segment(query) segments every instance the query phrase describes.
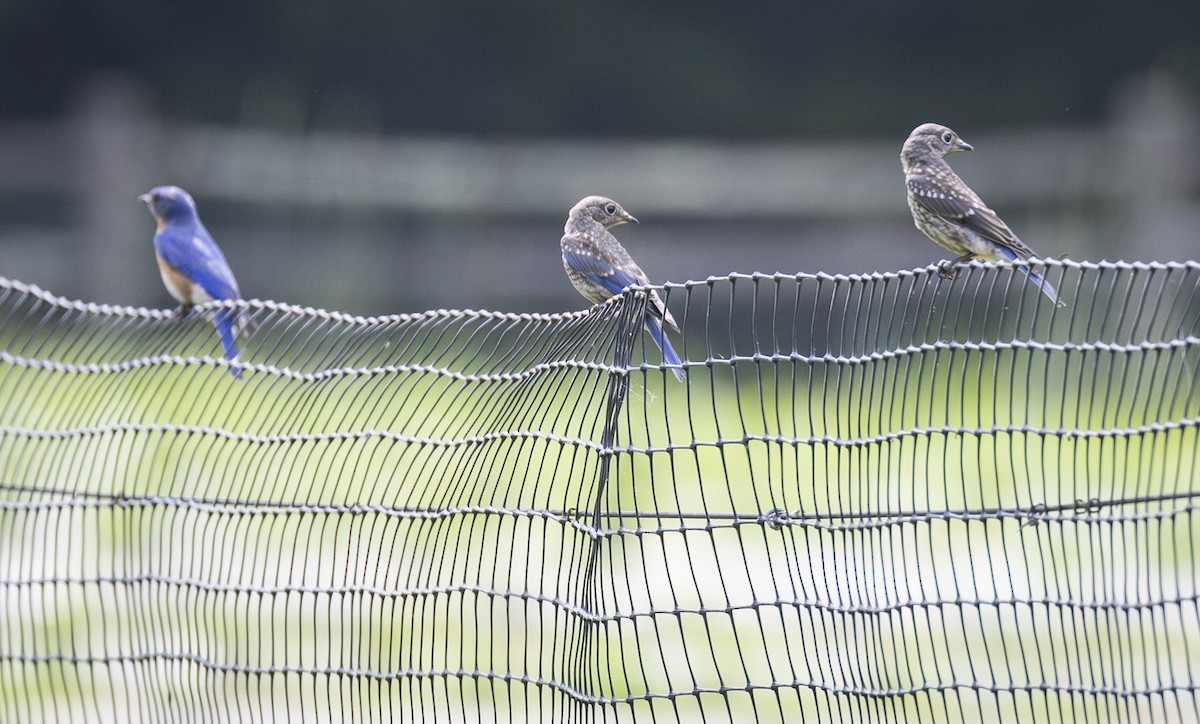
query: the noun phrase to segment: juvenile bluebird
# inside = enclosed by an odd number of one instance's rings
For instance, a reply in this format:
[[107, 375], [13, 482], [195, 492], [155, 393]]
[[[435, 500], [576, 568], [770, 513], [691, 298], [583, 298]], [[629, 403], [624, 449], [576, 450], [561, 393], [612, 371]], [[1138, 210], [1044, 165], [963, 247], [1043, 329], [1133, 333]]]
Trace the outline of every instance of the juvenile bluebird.
[[[565, 270], [573, 285], [590, 303], [599, 304], [620, 293], [629, 286], [649, 284], [649, 279], [608, 229], [627, 222], [638, 223], [636, 219], [613, 200], [598, 196], [589, 196], [577, 203], [570, 211], [560, 243]], [[682, 365], [681, 360], [664, 334], [663, 323], [678, 332], [679, 327], [658, 293], [650, 290], [644, 325], [669, 365]], [[676, 378], [682, 381], [685, 376], [680, 368], [672, 368]]]
[[[177, 186], [159, 186], [140, 196], [158, 223], [153, 240], [161, 276], [169, 293], [181, 303], [181, 311], [185, 313], [194, 305], [217, 300], [239, 300], [240, 296], [238, 285], [223, 254], [199, 219], [194, 201], [187, 192]], [[235, 363], [239, 354], [235, 338], [244, 328], [246, 320], [239, 309], [218, 309], [213, 318], [228, 360]], [[236, 379], [241, 377], [241, 369], [233, 364], [230, 372]]]
[[[934, 242], [961, 256], [942, 264], [942, 276], [952, 275], [954, 266], [977, 257], [987, 261], [1019, 261], [1036, 256], [1035, 252], [1015, 235], [1005, 223], [966, 184], [950, 167], [944, 158], [948, 153], [973, 150], [972, 146], [964, 141], [951, 129], [937, 124], [927, 123], [914, 129], [903, 146], [901, 158], [906, 179], [907, 199], [916, 227]], [[1017, 267], [1058, 306], [1064, 306], [1053, 286], [1042, 276], [1023, 263]]]

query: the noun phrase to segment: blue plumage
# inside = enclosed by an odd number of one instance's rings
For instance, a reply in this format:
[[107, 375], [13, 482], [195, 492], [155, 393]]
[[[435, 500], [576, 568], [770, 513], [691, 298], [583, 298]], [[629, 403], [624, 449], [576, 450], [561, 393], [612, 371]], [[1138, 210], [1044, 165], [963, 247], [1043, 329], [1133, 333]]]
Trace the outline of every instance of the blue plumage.
[[[653, 340], [663, 353], [664, 361], [671, 365], [682, 365], [682, 361], [667, 338], [661, 321], [657, 318], [648, 314], [645, 321], [645, 327]], [[673, 369], [676, 378], [682, 381], [684, 376], [681, 370]]]
[[[584, 199], [571, 209], [560, 244], [564, 266], [571, 281], [578, 291], [593, 304], [599, 304], [620, 293], [630, 286], [649, 284], [649, 279], [620, 243], [608, 230], [623, 223], [638, 221], [613, 200], [592, 195]], [[670, 365], [682, 365], [682, 361], [666, 337], [664, 325], [678, 331], [678, 326], [658, 293], [652, 290], [649, 294], [645, 323], [646, 329], [663, 354], [665, 362]], [[678, 380], [684, 380], [683, 370], [675, 366], [672, 370]]]
[[[167, 289], [185, 311], [194, 305], [217, 300], [240, 300], [240, 292], [235, 278], [222, 252], [200, 220], [193, 200], [184, 190], [174, 186], [159, 186], [138, 198], [147, 204], [157, 223], [154, 245], [162, 279]], [[214, 312], [213, 319], [227, 358], [236, 363], [238, 356], [237, 337], [246, 324], [240, 309], [219, 309]], [[234, 378], [241, 378], [242, 370], [236, 364], [230, 367]]]
[[204, 290], [213, 299], [226, 300], [239, 299], [240, 295], [237, 283], [223, 254], [199, 219], [194, 216], [189, 220], [171, 222], [154, 236], [155, 251], [181, 273]]

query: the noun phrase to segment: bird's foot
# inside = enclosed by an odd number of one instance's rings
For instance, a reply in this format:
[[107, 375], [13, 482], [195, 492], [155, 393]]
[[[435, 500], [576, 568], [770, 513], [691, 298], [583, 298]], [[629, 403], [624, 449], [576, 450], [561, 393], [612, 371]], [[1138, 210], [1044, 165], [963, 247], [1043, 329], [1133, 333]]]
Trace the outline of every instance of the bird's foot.
[[175, 310], [174, 315], [175, 317], [181, 319], [185, 319], [190, 313], [192, 309], [192, 305], [181, 305]]
[[941, 278], [946, 279], [953, 279], [957, 277], [959, 272], [954, 261], [943, 261], [938, 264], [938, 273]]

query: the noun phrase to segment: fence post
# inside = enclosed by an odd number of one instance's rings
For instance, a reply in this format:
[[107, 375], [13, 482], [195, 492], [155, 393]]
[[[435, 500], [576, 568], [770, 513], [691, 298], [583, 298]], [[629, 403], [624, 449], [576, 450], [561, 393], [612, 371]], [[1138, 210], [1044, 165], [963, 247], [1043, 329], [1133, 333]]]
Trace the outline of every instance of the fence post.
[[66, 125], [74, 139], [78, 161], [73, 186], [77, 194], [77, 244], [74, 275], [81, 298], [105, 302], [140, 303], [159, 298], [158, 291], [146, 292], [145, 286], [155, 279], [150, 241], [154, 225], [135, 197], [147, 189], [153, 174], [150, 164], [158, 136], [156, 126], [148, 120], [145, 99], [137, 85], [125, 76], [103, 74], [92, 78], [76, 98], [73, 121]]
[[[1173, 75], [1159, 71], [1130, 78], [1114, 96], [1108, 152], [1112, 154], [1110, 180], [1114, 187], [1111, 196], [1124, 208], [1120, 217], [1124, 227], [1119, 233], [1097, 234], [1098, 242], [1107, 246], [1103, 257], [1122, 259], [1173, 259], [1194, 254], [1194, 249], [1180, 248], [1174, 240], [1194, 238], [1194, 220], [1189, 199], [1200, 178], [1195, 150], [1200, 117], [1187, 91]], [[1138, 249], [1111, 248], [1113, 241], [1121, 238], [1140, 240]]]

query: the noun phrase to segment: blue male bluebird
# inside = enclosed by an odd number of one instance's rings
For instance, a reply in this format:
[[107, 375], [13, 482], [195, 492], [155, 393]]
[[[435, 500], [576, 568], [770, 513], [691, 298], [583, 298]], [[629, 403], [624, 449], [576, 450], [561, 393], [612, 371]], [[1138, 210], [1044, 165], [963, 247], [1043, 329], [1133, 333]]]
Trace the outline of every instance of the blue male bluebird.
[[[961, 256], [942, 264], [942, 275], [953, 276], [953, 266], [977, 257], [987, 261], [1020, 261], [1036, 256], [1035, 252], [1017, 237], [997, 214], [982, 201], [951, 168], [944, 158], [948, 153], [973, 150], [972, 146], [964, 141], [952, 130], [942, 125], [927, 123], [914, 129], [903, 146], [901, 160], [906, 179], [907, 199], [916, 227], [934, 242]], [[1053, 286], [1041, 275], [1024, 263], [1017, 267], [1058, 306], [1064, 306]]]
[[[153, 241], [162, 279], [169, 293], [181, 303], [181, 311], [185, 313], [194, 305], [217, 300], [239, 300], [240, 296], [238, 285], [222, 252], [200, 220], [192, 196], [177, 186], [158, 186], [138, 198], [146, 204], [158, 224]], [[232, 362], [236, 362], [238, 355], [236, 338], [245, 326], [246, 319], [238, 308], [216, 310], [213, 319], [227, 357]], [[241, 370], [236, 364], [230, 367], [234, 378], [241, 378]]]
[[[638, 223], [636, 219], [613, 200], [598, 196], [589, 196], [578, 202], [570, 211], [560, 243], [564, 266], [571, 283], [590, 303], [599, 304], [620, 293], [630, 285], [648, 285], [650, 280], [608, 229], [627, 222]], [[659, 294], [651, 289], [644, 324], [651, 337], [660, 349], [667, 364], [682, 365], [681, 360], [664, 334], [663, 323], [678, 332], [679, 327]], [[684, 380], [683, 371], [678, 367], [671, 369], [678, 380]]]

